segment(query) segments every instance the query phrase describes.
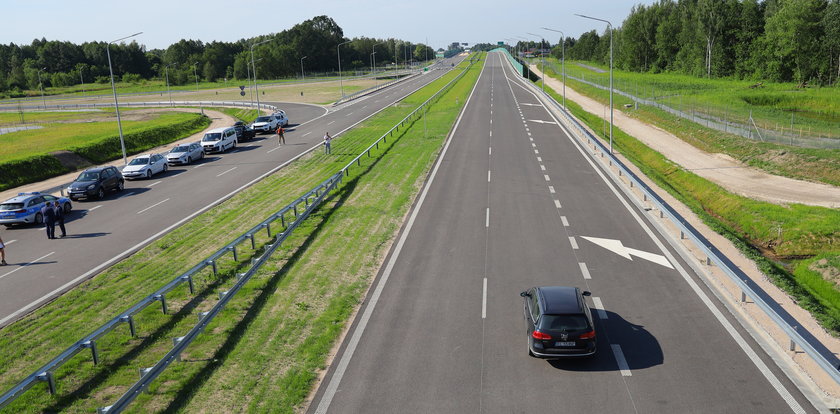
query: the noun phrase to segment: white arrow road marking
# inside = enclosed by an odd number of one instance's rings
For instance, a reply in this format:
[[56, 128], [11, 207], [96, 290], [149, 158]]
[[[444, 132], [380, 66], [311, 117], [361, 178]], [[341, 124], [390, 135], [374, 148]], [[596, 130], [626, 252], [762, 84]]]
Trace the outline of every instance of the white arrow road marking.
[[528, 122], [534, 122], [544, 124], [555, 124], [557, 123], [553, 121], [549, 121], [537, 120], [529, 119]]
[[629, 260], [633, 260], [631, 256], [635, 256], [644, 259], [671, 269], [673, 269], [673, 267], [669, 261], [664, 256], [639, 250], [625, 247], [620, 240], [608, 239], [582, 236], [582, 238], [613, 252]]

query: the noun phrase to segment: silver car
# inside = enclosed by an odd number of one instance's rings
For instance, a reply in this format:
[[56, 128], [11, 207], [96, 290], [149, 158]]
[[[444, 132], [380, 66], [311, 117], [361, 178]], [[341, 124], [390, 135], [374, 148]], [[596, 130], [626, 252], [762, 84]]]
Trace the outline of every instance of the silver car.
[[195, 143], [184, 144], [176, 146], [166, 154], [166, 160], [169, 165], [185, 165], [204, 158], [205, 156], [205, 152], [200, 143], [194, 142]]
[[122, 169], [122, 174], [125, 179], [150, 178], [155, 174], [160, 172], [164, 172], [168, 170], [168, 164], [162, 155], [158, 154], [149, 154], [145, 155], [141, 155], [136, 157]]

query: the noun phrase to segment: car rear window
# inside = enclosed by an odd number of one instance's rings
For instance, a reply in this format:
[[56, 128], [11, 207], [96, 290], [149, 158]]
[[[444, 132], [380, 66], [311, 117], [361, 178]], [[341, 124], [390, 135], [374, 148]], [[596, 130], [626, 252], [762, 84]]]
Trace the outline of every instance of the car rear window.
[[543, 319], [541, 325], [543, 329], [546, 329], [560, 331], [580, 331], [589, 330], [589, 325], [587, 319], [584, 315], [577, 314], [575, 315], [543, 315]]
[[6, 211], [22, 209], [23, 207], [23, 203], [3, 203], [5, 204], [0, 204], [0, 211]]

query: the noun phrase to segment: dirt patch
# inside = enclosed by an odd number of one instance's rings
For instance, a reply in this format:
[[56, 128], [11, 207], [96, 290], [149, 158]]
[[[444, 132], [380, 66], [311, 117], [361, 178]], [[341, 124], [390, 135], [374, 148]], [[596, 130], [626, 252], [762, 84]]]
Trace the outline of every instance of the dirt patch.
[[74, 171], [94, 165], [90, 161], [85, 158], [78, 155], [70, 151], [61, 150], [63, 151], [59, 151], [51, 152], [50, 155], [52, 155], [65, 167], [73, 171]]
[[823, 259], [813, 262], [809, 267], [809, 269], [820, 274], [823, 278], [823, 279], [832, 283], [836, 286], [840, 286], [840, 269], [831, 265], [827, 259]]

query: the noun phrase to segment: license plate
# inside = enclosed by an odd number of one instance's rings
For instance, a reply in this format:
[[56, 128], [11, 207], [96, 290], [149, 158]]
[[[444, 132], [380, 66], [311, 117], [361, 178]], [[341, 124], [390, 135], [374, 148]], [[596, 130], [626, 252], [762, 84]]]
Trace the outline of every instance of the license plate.
[[569, 347], [574, 346], [577, 344], [573, 341], [568, 341], [566, 342], [557, 342], [556, 341], [555, 346], [560, 347]]

